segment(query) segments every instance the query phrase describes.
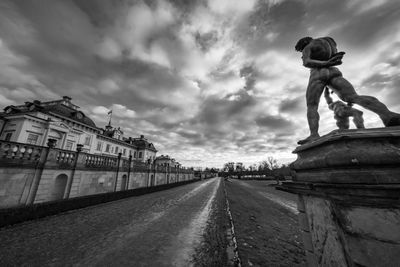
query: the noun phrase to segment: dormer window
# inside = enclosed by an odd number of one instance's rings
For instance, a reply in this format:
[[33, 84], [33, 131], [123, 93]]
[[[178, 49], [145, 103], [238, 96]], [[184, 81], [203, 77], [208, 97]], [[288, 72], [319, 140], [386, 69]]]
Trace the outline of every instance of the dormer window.
[[12, 108], [10, 107], [8, 108], [6, 108], [5, 113], [8, 114], [12, 112]]

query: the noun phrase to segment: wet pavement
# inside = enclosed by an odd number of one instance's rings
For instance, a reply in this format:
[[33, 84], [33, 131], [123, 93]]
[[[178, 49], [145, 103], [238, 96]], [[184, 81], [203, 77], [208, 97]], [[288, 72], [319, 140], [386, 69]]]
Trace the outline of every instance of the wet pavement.
[[[221, 178], [214, 178], [209, 180], [201, 181], [171, 189], [142, 196], [125, 199], [69, 212], [0, 229], [0, 266], [189, 266], [196, 265], [205, 266], [209, 265], [222, 266], [226, 260], [223, 227], [216, 227], [215, 221], [220, 221], [219, 225], [224, 225], [224, 199]], [[210, 258], [210, 252], [213, 259], [205, 260], [200, 258]]]

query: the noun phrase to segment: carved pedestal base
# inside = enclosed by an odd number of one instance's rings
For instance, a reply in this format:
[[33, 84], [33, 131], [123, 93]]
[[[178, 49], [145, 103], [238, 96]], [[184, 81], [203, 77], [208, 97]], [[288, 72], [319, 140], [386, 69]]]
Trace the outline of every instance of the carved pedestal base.
[[305, 249], [309, 266], [397, 266], [400, 262], [400, 127], [354, 130], [342, 132], [333, 132], [311, 143], [299, 147], [293, 152], [298, 155], [298, 159], [290, 166], [295, 172], [295, 177], [292, 182], [284, 182], [279, 189], [298, 194], [299, 223], [302, 230]]

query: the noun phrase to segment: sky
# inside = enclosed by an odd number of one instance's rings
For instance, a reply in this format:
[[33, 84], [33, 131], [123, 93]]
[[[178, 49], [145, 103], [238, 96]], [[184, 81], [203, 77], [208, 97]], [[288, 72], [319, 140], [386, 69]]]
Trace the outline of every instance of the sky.
[[[293, 49], [297, 41], [304, 36], [318, 37], [329, 36], [337, 41], [339, 51], [346, 51], [340, 69], [359, 94], [372, 95], [384, 102], [391, 110], [400, 112], [400, 1], [370, 0], [335, 1], [321, 0], [310, 1], [280, 0], [206, 0], [192, 1], [178, 0], [152, 1], [120, 0], [40, 0], [1, 0], [0, 5], [0, 108], [35, 100], [56, 100], [67, 94], [101, 128], [108, 123], [107, 112], [113, 110], [113, 126], [120, 127], [126, 135], [135, 137], [142, 134], [156, 145], [159, 155], [167, 153], [185, 166], [221, 167], [226, 161], [242, 162], [247, 166], [273, 156], [281, 163], [289, 163], [297, 157], [292, 153], [298, 140], [308, 136], [306, 116], [305, 93], [310, 71], [302, 66], [301, 55]], [[322, 98], [319, 110], [321, 115], [320, 133], [325, 135], [336, 128], [332, 113]], [[374, 113], [363, 110], [366, 128], [381, 127], [382, 123]]]

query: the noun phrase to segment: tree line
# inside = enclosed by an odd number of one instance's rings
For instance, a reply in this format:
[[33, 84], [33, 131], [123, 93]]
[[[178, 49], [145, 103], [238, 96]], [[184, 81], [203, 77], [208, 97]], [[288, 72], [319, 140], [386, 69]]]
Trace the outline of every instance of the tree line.
[[246, 167], [243, 163], [239, 162], [229, 162], [225, 163], [220, 174], [224, 176], [232, 174], [233, 175], [237, 175], [240, 180], [242, 172], [243, 175], [258, 175], [262, 174], [278, 180], [284, 180], [286, 176], [291, 176], [291, 172], [290, 168], [288, 164], [280, 164], [274, 157], [270, 156], [264, 160], [258, 163], [253, 164]]

